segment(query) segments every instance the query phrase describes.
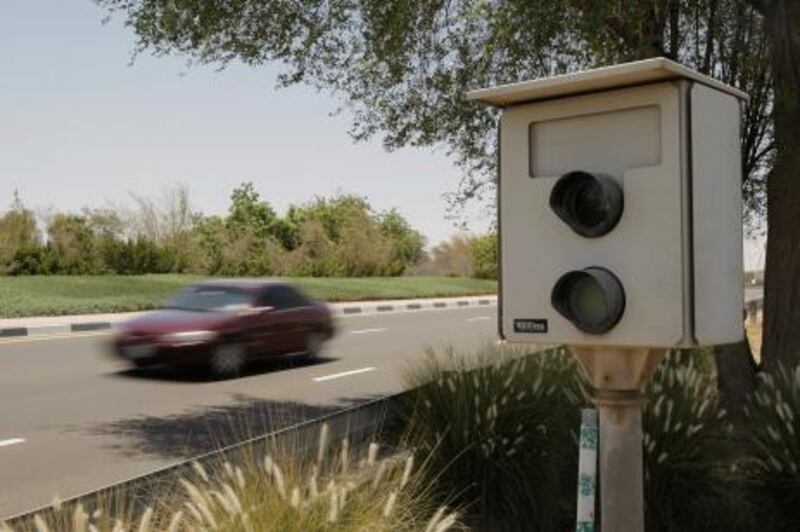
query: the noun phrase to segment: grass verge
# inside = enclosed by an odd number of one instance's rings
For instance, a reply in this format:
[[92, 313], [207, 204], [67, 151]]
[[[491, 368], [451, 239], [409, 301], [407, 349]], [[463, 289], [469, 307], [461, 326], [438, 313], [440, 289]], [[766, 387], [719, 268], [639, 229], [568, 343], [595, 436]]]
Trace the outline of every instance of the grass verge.
[[[155, 308], [183, 287], [203, 279], [197, 276], [167, 274], [134, 276], [36, 276], [0, 277], [0, 318], [135, 311]], [[288, 280], [297, 284], [313, 298], [335, 302], [345, 301], [480, 295], [496, 293], [496, 282], [476, 279], [436, 277], [407, 277], [373, 278], [293, 278]]]

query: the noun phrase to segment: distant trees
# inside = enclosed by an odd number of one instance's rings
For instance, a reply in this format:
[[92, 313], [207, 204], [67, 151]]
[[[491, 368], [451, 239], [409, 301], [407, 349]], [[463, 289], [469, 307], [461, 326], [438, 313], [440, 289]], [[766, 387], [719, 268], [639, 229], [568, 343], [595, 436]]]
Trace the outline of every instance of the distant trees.
[[423, 275], [439, 275], [453, 277], [472, 277], [484, 279], [498, 279], [498, 241], [496, 232], [476, 236], [456, 235], [432, 248], [425, 259], [413, 268], [413, 273]]
[[23, 256], [28, 254], [39, 245], [39, 238], [36, 226], [36, 219], [34, 213], [25, 207], [16, 191], [10, 208], [0, 219], [0, 264], [11, 265], [16, 261], [18, 255]]
[[244, 183], [233, 190], [227, 215], [207, 216], [193, 210], [187, 187], [176, 187], [157, 199], [133, 195], [134, 209], [85, 209], [79, 213], [56, 213], [48, 216], [41, 233], [34, 213], [25, 207], [16, 194], [9, 210], [0, 217], [0, 274], [15, 275], [38, 274], [130, 274], [181, 272], [212, 275], [365, 276], [399, 276], [423, 259], [425, 240], [396, 209], [377, 213], [363, 197], [342, 194], [328, 198], [316, 198], [304, 204], [290, 206], [285, 216], [280, 217], [268, 202], [262, 199], [252, 183]]

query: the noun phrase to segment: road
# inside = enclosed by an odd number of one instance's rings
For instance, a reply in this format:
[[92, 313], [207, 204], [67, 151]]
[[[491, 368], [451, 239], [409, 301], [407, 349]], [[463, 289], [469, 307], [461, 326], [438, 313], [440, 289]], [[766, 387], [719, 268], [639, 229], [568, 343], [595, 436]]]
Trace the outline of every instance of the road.
[[458, 350], [470, 350], [494, 339], [496, 327], [496, 306], [465, 309], [437, 310], [341, 318], [341, 330], [318, 363], [310, 365], [294, 360], [276, 360], [257, 366], [239, 379], [211, 383], [199, 375], [180, 376], [161, 372], [135, 372], [107, 356], [106, 346], [110, 337], [107, 333], [0, 340], [0, 516], [9, 516], [50, 502], [56, 494], [62, 499], [135, 476], [234, 441], [401, 390], [404, 369], [425, 354], [426, 347], [454, 346]]
[[[212, 383], [197, 375], [183, 376], [152, 372], [133, 372], [106, 355], [107, 333], [0, 340], [0, 516], [7, 516], [49, 503], [55, 494], [65, 498], [135, 476], [238, 440], [401, 390], [403, 369], [424, 355], [426, 347], [452, 346], [466, 352], [495, 338], [496, 306], [465, 309], [437, 310], [341, 318], [342, 329], [318, 364], [308, 365], [284, 359], [259, 365], [242, 378]], [[760, 298], [761, 289], [747, 289], [746, 300]]]

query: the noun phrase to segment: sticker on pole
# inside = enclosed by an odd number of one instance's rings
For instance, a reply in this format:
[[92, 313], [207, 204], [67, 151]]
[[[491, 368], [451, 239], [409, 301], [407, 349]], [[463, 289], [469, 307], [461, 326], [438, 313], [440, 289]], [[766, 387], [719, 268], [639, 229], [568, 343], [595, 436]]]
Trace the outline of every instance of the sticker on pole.
[[525, 333], [540, 334], [548, 332], [548, 321], [545, 319], [514, 319], [513, 327], [515, 333]]

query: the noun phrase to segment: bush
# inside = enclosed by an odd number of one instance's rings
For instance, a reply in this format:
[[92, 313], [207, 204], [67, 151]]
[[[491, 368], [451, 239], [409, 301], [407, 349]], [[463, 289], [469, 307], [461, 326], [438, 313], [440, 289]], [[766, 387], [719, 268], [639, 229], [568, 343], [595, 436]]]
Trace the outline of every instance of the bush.
[[715, 375], [709, 365], [710, 354], [700, 351], [677, 351], [669, 354], [657, 369], [647, 389], [647, 401], [643, 412], [646, 531], [662, 531], [747, 530], [750, 524], [748, 520], [751, 510], [734, 466], [740, 449], [727, 414], [720, 406]]
[[15, 190], [13, 200], [10, 210], [0, 217], [0, 274], [9, 273], [13, 262], [20, 261], [29, 265], [16, 267], [24, 269], [31, 266], [33, 250], [39, 246], [39, 237], [33, 212], [25, 207]]
[[[431, 355], [409, 373], [408, 386], [415, 388], [403, 412], [409, 419], [408, 430], [419, 446], [434, 453], [437, 494], [454, 497], [478, 516], [480, 526], [489, 530], [559, 530], [574, 527], [580, 409], [589, 402], [578, 366], [563, 348], [530, 355], [517, 349], [490, 346], [473, 357], [457, 357], [450, 351], [444, 357]], [[756, 505], [744, 481], [741, 464], [742, 443], [725, 411], [720, 408], [710, 354], [703, 351], [671, 353], [657, 370], [648, 388], [643, 415], [646, 530], [659, 531], [752, 530]], [[770, 411], [758, 448], [765, 450], [772, 441], [770, 454], [762, 452], [759, 469], [761, 481], [783, 497], [777, 501], [784, 513], [798, 512], [794, 503], [799, 485], [795, 475], [798, 451], [797, 440], [778, 438], [779, 430], [793, 436], [786, 409], [800, 406], [800, 372], [796, 373], [792, 401], [762, 398], [759, 404]]]
[[267, 201], [262, 200], [252, 183], [244, 183], [233, 190], [227, 216], [206, 216], [192, 211], [187, 187], [176, 187], [155, 199], [132, 195], [136, 208], [119, 212], [107, 209], [83, 209], [82, 214], [54, 213], [47, 227], [47, 244], [40, 244], [35, 217], [16, 196], [11, 210], [0, 217], [0, 275], [54, 274], [83, 275], [107, 274], [180, 273], [238, 276], [267, 276], [272, 275], [358, 277], [375, 276], [399, 276], [423, 257], [424, 238], [395, 210], [375, 212], [364, 198], [343, 194], [328, 198], [318, 198], [301, 206], [290, 206], [287, 215], [281, 219]]
[[745, 458], [742, 465], [746, 473], [749, 485], [760, 510], [759, 521], [775, 530], [800, 530], [800, 475], [798, 471], [800, 462], [800, 366], [792, 369], [778, 368], [774, 373], [760, 373], [756, 391], [751, 401], [744, 409], [745, 424], [741, 427], [743, 439], [747, 445]]
[[473, 276], [480, 279], [497, 279], [498, 273], [498, 243], [497, 234], [492, 233], [485, 235], [471, 238], [469, 242], [473, 271]]
[[442, 501], [452, 497], [469, 508], [481, 526], [488, 530], [543, 530], [566, 529], [574, 525], [578, 449], [577, 434], [580, 423], [580, 408], [588, 402], [576, 364], [563, 348], [530, 355], [521, 350], [491, 345], [472, 357], [458, 357], [450, 350], [443, 357], [431, 352], [425, 362], [408, 373], [407, 384], [416, 388], [404, 408], [409, 424], [410, 440], [431, 456], [431, 471]]
[[[378, 460], [378, 444], [371, 444], [362, 458], [351, 451], [347, 441], [328, 442], [325, 426], [320, 435], [320, 460], [304, 460], [298, 457], [281, 459], [275, 454], [257, 455], [252, 449], [241, 452], [236, 459], [213, 464], [206, 468], [196, 462], [190, 474], [169, 481], [163, 486], [172, 485], [177, 489], [164, 491], [160, 497], [152, 497], [160, 503], [140, 511], [133, 510], [137, 501], [124, 498], [124, 493], [116, 500], [100, 500], [97, 509], [55, 502], [51, 511], [41, 513], [30, 523], [16, 528], [16, 532], [62, 530], [110, 532], [137, 530], [141, 532], [191, 530], [280, 532], [349, 531], [358, 530], [384, 532], [424, 530], [434, 532], [444, 532], [458, 525], [458, 514], [432, 503], [415, 457], [404, 451], [391, 453]], [[0, 522], [0, 531], [10, 530]]]
[[411, 273], [415, 275], [459, 277], [474, 277], [474, 267], [471, 252], [470, 240], [466, 236], [460, 235], [455, 235], [432, 248], [426, 259], [421, 262], [412, 269]]

